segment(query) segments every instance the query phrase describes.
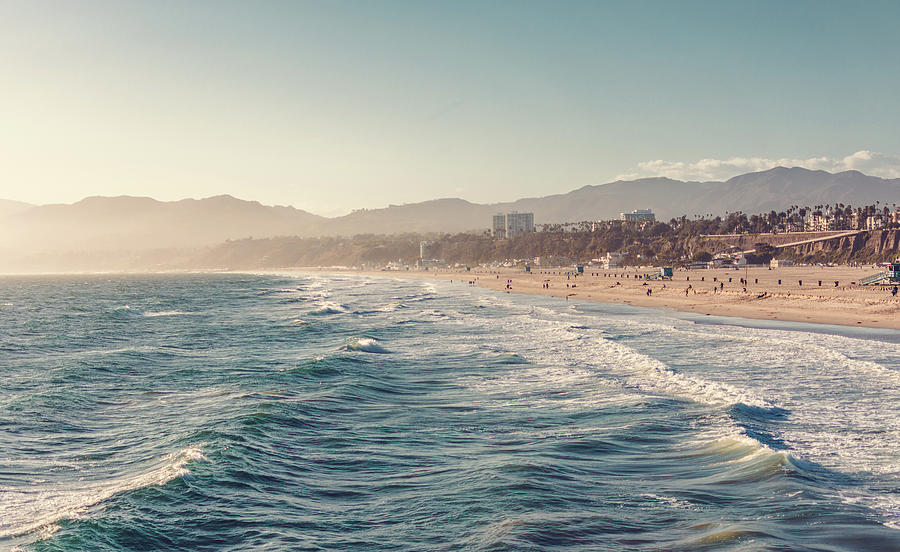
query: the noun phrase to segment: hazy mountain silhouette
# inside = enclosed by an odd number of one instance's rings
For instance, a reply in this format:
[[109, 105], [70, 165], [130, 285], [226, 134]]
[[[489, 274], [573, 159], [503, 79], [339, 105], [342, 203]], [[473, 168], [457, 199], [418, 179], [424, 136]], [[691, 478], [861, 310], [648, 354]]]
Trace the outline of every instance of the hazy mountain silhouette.
[[536, 224], [611, 219], [637, 208], [651, 208], [661, 221], [680, 216], [710, 213], [716, 215], [737, 211], [759, 213], [774, 210], [781, 211], [792, 205], [846, 204], [861, 205], [883, 202], [900, 202], [900, 179], [884, 179], [865, 175], [857, 171], [834, 173], [797, 168], [777, 167], [769, 170], [737, 176], [724, 182], [686, 182], [660, 177], [585, 186], [567, 193], [487, 205], [474, 204], [456, 199], [447, 199], [357, 212], [329, 221], [328, 227], [332, 233], [372, 232], [387, 233], [410, 231], [461, 231], [489, 228], [492, 213], [514, 211], [533, 212]]
[[224, 195], [199, 200], [189, 199], [172, 202], [163, 202], [145, 197], [90, 197], [73, 204], [55, 204], [36, 207], [5, 217], [0, 243], [8, 249], [51, 250], [137, 250], [208, 245], [235, 238], [310, 234], [325, 218], [292, 207], [266, 206], [254, 201], [245, 201]]
[[900, 179], [883, 179], [852, 171], [838, 173], [779, 167], [770, 170], [740, 175], [723, 182], [683, 182], [662, 177], [587, 186], [566, 193], [488, 205], [471, 203], [460, 199], [442, 199], [383, 208], [362, 210], [340, 217], [326, 218], [290, 207], [268, 206], [227, 196], [164, 202], [144, 197], [90, 197], [76, 203], [31, 207], [2, 202], [0, 208], [11, 205], [12, 213], [0, 218], [0, 246], [7, 252], [148, 250], [198, 247], [246, 237], [349, 235], [364, 233], [387, 234], [409, 232], [450, 232], [487, 230], [493, 213], [514, 211], [533, 212], [536, 224], [618, 218], [620, 212], [650, 207], [663, 220], [684, 215], [733, 212], [757, 213], [783, 210], [792, 205], [847, 204], [859, 205], [900, 202]]
[[34, 205], [22, 202], [2, 199], [0, 199], [0, 220], [6, 217], [26, 210], [34, 207]]
[[330, 219], [325, 226], [325, 234], [350, 235], [360, 233], [388, 234], [410, 232], [451, 232], [484, 230], [490, 226], [492, 216], [497, 208], [491, 205], [475, 204], [458, 198], [445, 198], [418, 203], [401, 205], [392, 205], [386, 208], [359, 210], [347, 215]]

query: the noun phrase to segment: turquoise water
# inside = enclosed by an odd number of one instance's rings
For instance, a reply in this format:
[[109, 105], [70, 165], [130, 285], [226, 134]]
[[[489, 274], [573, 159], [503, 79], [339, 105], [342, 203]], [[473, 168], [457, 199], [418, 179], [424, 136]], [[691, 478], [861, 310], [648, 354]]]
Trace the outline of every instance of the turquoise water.
[[0, 286], [0, 550], [487, 550], [900, 550], [900, 334], [785, 325], [760, 328], [708, 323], [651, 310], [501, 294], [463, 285], [359, 276], [185, 275], [135, 276], [5, 277]]

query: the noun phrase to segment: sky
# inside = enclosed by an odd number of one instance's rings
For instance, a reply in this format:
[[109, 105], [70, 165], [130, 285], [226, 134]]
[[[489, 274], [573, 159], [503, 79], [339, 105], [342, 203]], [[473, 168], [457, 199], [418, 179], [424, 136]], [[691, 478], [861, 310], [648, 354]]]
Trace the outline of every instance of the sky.
[[562, 193], [587, 185], [650, 176], [711, 180], [785, 164], [835, 171], [853, 169], [879, 176], [900, 178], [900, 2], [784, 1], [512, 1], [225, 1], [83, 1], [0, 0], [0, 198], [43, 204], [75, 201], [90, 195], [136, 195], [168, 200], [224, 194], [333, 216], [356, 210], [452, 196], [483, 203]]

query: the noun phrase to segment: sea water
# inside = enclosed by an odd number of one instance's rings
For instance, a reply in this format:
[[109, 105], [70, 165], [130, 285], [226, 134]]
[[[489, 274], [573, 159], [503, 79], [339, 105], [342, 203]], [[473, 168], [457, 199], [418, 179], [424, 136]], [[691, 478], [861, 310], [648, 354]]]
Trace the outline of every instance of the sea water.
[[0, 287], [0, 548], [43, 551], [452, 550], [900, 550], [900, 338], [896, 332], [690, 318], [656, 310], [503, 294], [457, 283], [352, 275], [216, 275], [4, 277]]

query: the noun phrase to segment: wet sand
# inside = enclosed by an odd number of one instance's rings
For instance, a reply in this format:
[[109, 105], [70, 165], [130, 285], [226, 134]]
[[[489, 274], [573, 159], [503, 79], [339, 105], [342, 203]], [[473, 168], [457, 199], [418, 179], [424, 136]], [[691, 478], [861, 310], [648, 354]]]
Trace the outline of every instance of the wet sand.
[[[474, 269], [470, 271], [447, 269], [376, 273], [382, 275], [441, 279], [514, 293], [542, 294], [581, 301], [614, 302], [713, 315], [881, 328], [900, 329], [900, 294], [892, 298], [889, 286], [858, 286], [859, 279], [878, 271], [869, 266], [861, 268], [839, 267], [789, 267], [770, 269], [763, 267], [740, 269], [676, 270], [672, 280], [643, 280], [642, 275], [658, 272], [654, 267], [606, 270], [586, 267], [584, 273], [576, 276], [572, 268], [534, 268], [530, 274], [520, 269]], [[748, 283], [745, 287], [739, 280], [746, 277]]]

